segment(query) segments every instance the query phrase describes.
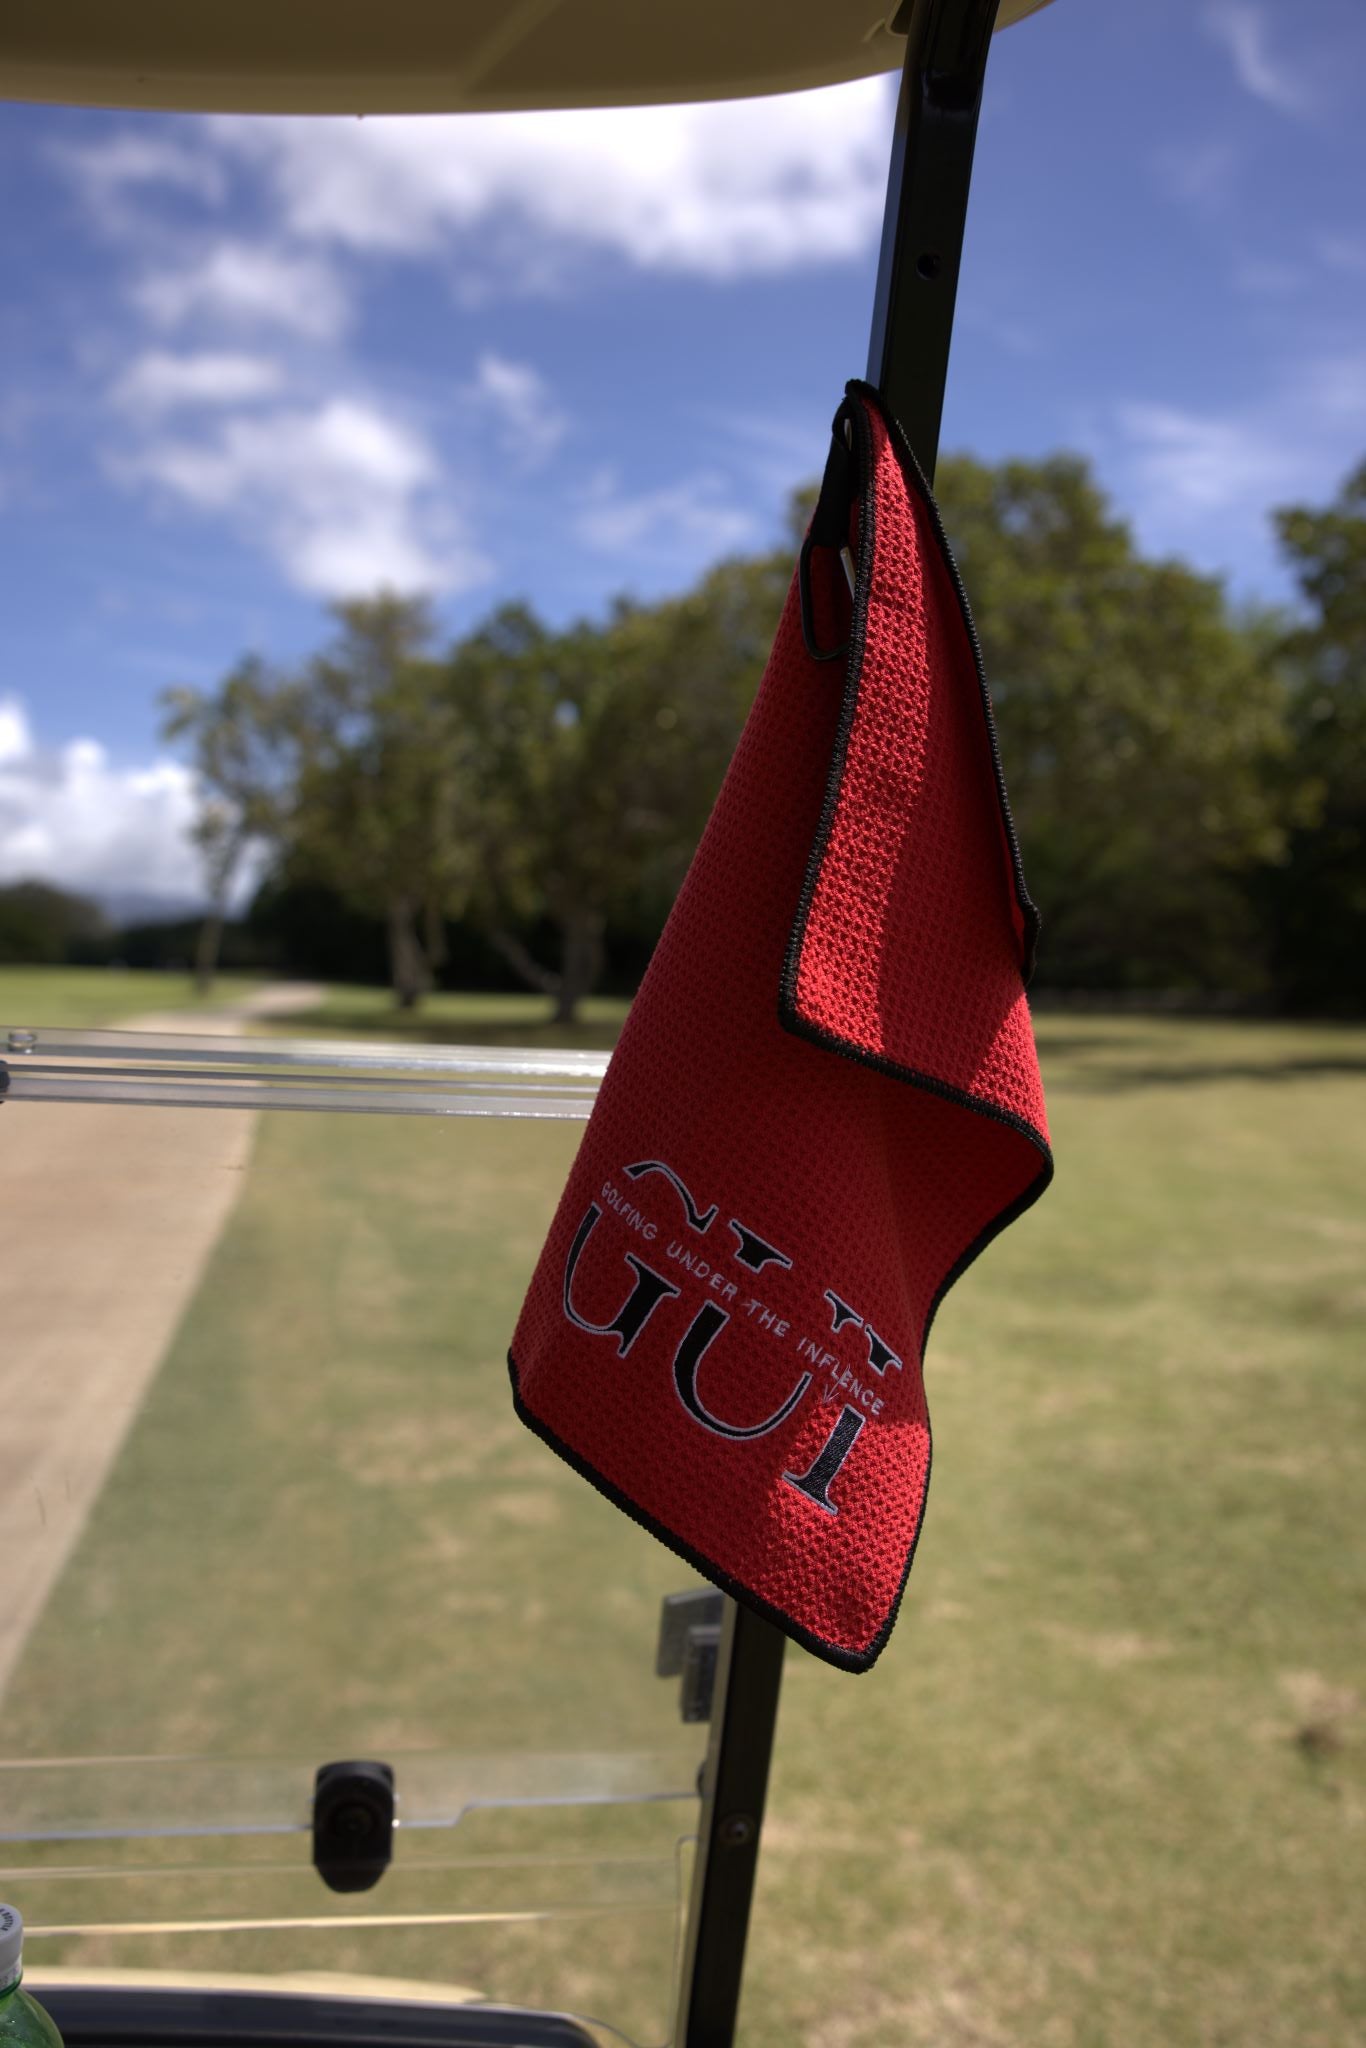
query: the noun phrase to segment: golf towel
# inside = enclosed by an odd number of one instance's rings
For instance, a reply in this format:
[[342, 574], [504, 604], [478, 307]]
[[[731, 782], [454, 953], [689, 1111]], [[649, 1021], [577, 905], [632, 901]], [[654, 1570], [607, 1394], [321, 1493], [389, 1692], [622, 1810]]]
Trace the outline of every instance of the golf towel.
[[929, 1326], [944, 1292], [990, 1239], [1040, 1195], [1052, 1173], [1043, 1099], [1025, 990], [1037, 930], [1007, 805], [978, 645], [934, 503], [904, 437], [869, 386], [852, 383], [837, 416], [824, 483], [758, 695], [711, 817], [614, 1054], [515, 1331], [510, 1363], [517, 1414], [580, 1473], [710, 1579], [834, 1665], [861, 1671], [877, 1657], [894, 1621], [923, 1517], [932, 1448], [921, 1365]]

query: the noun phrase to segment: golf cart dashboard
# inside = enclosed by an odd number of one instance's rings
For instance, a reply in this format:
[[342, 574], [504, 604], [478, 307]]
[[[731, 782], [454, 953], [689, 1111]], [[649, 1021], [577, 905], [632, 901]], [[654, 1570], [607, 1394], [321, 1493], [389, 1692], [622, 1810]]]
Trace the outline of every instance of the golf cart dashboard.
[[473, 2048], [599, 2048], [599, 2038], [574, 2018], [498, 2006], [422, 2004], [410, 2000], [280, 1993], [160, 1989], [151, 1990], [66, 1984], [40, 1987], [42, 2001], [59, 2026], [67, 2048]]

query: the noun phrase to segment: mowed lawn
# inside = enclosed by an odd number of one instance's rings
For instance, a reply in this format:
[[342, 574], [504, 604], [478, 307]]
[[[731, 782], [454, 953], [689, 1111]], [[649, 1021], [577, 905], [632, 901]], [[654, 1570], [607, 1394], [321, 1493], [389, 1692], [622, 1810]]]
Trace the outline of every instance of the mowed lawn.
[[260, 986], [259, 977], [219, 976], [210, 995], [200, 996], [190, 975], [152, 970], [120, 969], [73, 969], [0, 965], [0, 1027], [63, 1025], [74, 1029], [116, 1027], [137, 1015], [168, 1012], [211, 1012], [239, 1001]]
[[581, 1005], [573, 1027], [554, 1026], [545, 997], [529, 993], [507, 992], [487, 993], [437, 992], [412, 1011], [398, 1011], [388, 990], [354, 985], [334, 985], [326, 990], [323, 1002], [317, 1008], [295, 1012], [275, 1026], [293, 1035], [339, 1032], [348, 1035], [377, 1035], [400, 1042], [459, 1042], [479, 1044], [609, 1049], [613, 1045], [629, 1006], [625, 997], [590, 996]]
[[[993, 1246], [940, 1312], [927, 1368], [937, 1447], [928, 1516], [901, 1622], [876, 1670], [854, 1679], [790, 1652], [740, 2039], [752, 2048], [1338, 2048], [1366, 2036], [1361, 1901], [1366, 1888], [1366, 1374], [1366, 1029], [1046, 1016], [1039, 1025], [1060, 1171], [1046, 1201]], [[649, 1673], [656, 1600], [690, 1574], [570, 1475], [512, 1420], [502, 1377], [507, 1334], [575, 1141], [574, 1128], [283, 1114], [262, 1120], [246, 1190], [157, 1382], [10, 1689], [3, 1716], [9, 1753], [326, 1753], [393, 1748], [632, 1747], [671, 1724], [672, 1698]], [[407, 1975], [461, 1973], [431, 1936], [401, 1953]], [[327, 1020], [360, 1029], [356, 1003], [335, 996]], [[479, 1032], [516, 1032], [489, 998]], [[561, 1999], [582, 1992], [569, 1944]]]

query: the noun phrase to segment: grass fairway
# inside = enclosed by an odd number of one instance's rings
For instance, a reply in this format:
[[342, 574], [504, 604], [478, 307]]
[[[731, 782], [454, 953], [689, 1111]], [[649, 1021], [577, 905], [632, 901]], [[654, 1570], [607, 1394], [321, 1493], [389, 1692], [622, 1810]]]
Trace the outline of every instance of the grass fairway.
[[927, 1362], [936, 1451], [929, 1512], [902, 1620], [881, 1665], [851, 1683], [791, 1658], [743, 2035], [753, 2048], [795, 2038], [827, 2048], [1217, 2048], [1338, 2048], [1366, 2037], [1366, 1744], [1362, 1512], [1366, 1494], [1366, 1032], [1045, 1017], [1040, 1028], [1059, 1171], [1047, 1199], [1000, 1240], [944, 1306]]
[[[1366, 1030], [1047, 1017], [1040, 1028], [1059, 1169], [1054, 1189], [954, 1290], [938, 1319], [927, 1369], [937, 1445], [928, 1519], [900, 1624], [878, 1668], [854, 1679], [790, 1653], [741, 2034], [751, 2048], [1340, 2048], [1366, 2037], [1361, 1901], [1366, 1885], [1366, 1575], [1361, 1526], [1366, 1487]], [[630, 1747], [658, 1714], [647, 1655], [656, 1596], [690, 1577], [514, 1425], [501, 1373], [509, 1325], [575, 1141], [573, 1129], [285, 1115], [264, 1119], [244, 1199], [4, 1703], [8, 1752], [342, 1752], [574, 1742]], [[409, 1975], [474, 1975], [496, 1954], [424, 1936], [393, 1954]], [[589, 1995], [571, 1942], [546, 1997]]]
[[220, 976], [209, 998], [198, 995], [190, 975], [150, 970], [0, 966], [0, 1025], [93, 1028], [118, 1024], [138, 1015], [161, 1012], [212, 1012], [240, 1000], [260, 985], [258, 979], [242, 976]]
[[276, 1027], [299, 1037], [316, 1031], [381, 1036], [389, 1039], [499, 1045], [568, 1046], [584, 1049], [607, 1049], [613, 1045], [629, 1005], [625, 998], [602, 996], [585, 999], [574, 1028], [555, 1027], [550, 1021], [551, 1007], [546, 996], [508, 991], [493, 993], [439, 992], [426, 998], [415, 1011], [398, 1010], [389, 991], [371, 987], [339, 985], [328, 988], [324, 1002], [316, 1009], [293, 1013]]

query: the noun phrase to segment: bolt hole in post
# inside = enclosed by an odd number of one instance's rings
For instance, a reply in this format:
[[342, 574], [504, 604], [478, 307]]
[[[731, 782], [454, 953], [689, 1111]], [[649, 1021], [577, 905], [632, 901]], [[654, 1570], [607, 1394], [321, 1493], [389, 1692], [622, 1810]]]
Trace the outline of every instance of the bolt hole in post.
[[942, 258], [936, 251], [924, 251], [917, 257], [916, 266], [917, 275], [926, 282], [932, 282], [938, 279], [942, 270]]

